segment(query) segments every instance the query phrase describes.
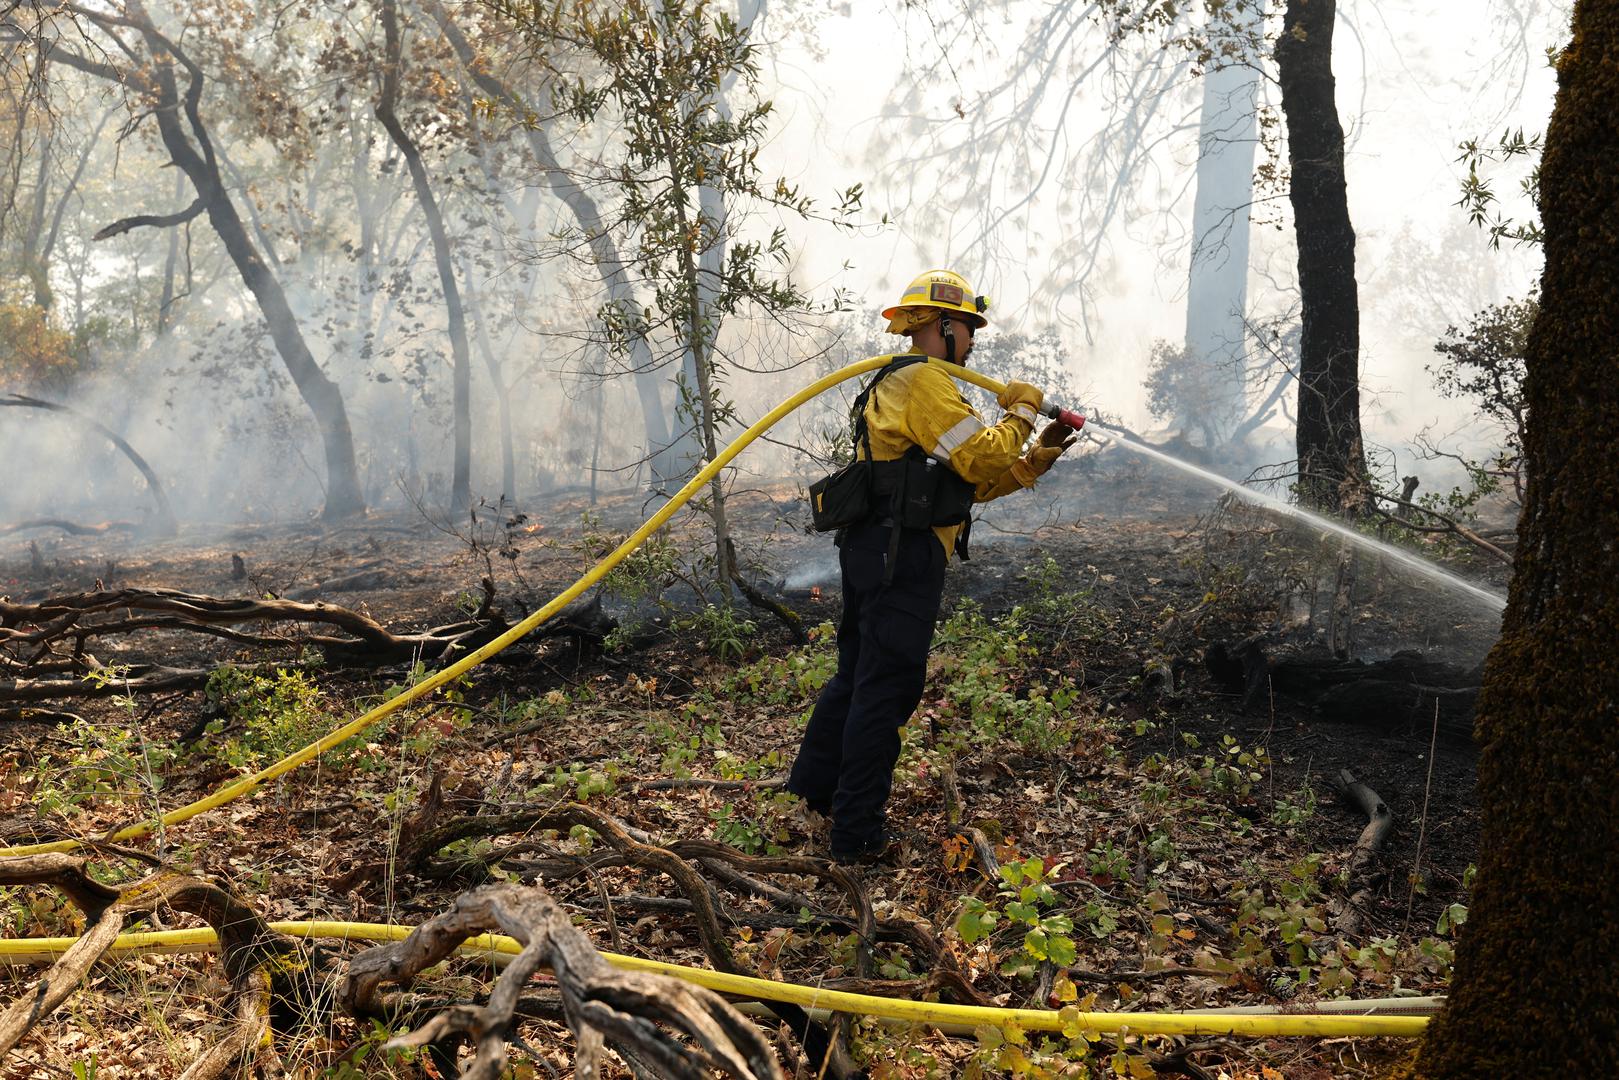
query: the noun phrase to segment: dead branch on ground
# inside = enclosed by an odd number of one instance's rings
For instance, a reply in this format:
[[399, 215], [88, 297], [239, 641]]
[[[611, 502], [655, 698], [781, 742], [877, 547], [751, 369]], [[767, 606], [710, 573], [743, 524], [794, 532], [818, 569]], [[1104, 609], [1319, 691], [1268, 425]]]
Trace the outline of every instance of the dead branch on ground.
[[[471, 1036], [477, 1057], [462, 1073], [463, 1080], [493, 1080], [504, 1071], [515, 1008], [524, 983], [543, 966], [551, 969], [559, 982], [566, 1019], [579, 1042], [574, 1072], [580, 1076], [596, 1076], [605, 1044], [619, 1044], [666, 1076], [697, 1079], [716, 1067], [744, 1080], [782, 1077], [781, 1069], [762, 1034], [715, 993], [671, 978], [613, 969], [549, 896], [539, 888], [496, 884], [459, 897], [451, 909], [417, 928], [403, 941], [369, 949], [352, 959], [340, 990], [340, 1001], [357, 1016], [377, 1011], [377, 993], [384, 984], [407, 985], [417, 974], [450, 955], [470, 936], [496, 929], [518, 940], [524, 949], [502, 974], [484, 1007], [453, 1006], [414, 1031], [391, 1041], [387, 1047], [421, 1047], [453, 1035]], [[703, 1048], [696, 1053], [657, 1024], [663, 1023], [695, 1041]]]
[[[0, 598], [0, 681], [0, 701], [18, 702], [194, 687], [206, 682], [209, 671], [134, 664], [112, 683], [87, 682], [83, 677], [102, 667], [90, 649], [100, 640], [156, 630], [177, 631], [219, 638], [242, 646], [290, 650], [320, 649], [329, 665], [369, 667], [443, 659], [481, 647], [510, 628], [493, 603], [492, 587], [486, 583], [486, 599], [474, 617], [416, 633], [397, 634], [361, 612], [333, 605], [276, 598], [221, 598], [164, 589], [127, 589], [62, 595], [35, 603], [10, 603]], [[591, 635], [602, 629], [592, 601], [569, 606], [534, 633], [535, 639], [562, 634]], [[245, 626], [264, 628], [271, 626], [329, 628], [337, 633], [311, 631], [272, 633], [236, 629]]]
[[1371, 903], [1374, 881], [1371, 871], [1375, 857], [1393, 831], [1395, 822], [1393, 814], [1377, 793], [1361, 781], [1349, 769], [1343, 769], [1334, 778], [1335, 785], [1343, 796], [1367, 815], [1368, 823], [1362, 831], [1350, 855], [1346, 873], [1347, 887], [1351, 892], [1347, 906], [1338, 921], [1339, 931], [1348, 938], [1359, 934], [1364, 916]]
[[271, 930], [256, 911], [217, 884], [166, 870], [118, 888], [104, 884], [90, 876], [86, 859], [65, 854], [44, 854], [0, 859], [0, 886], [46, 885], [66, 895], [86, 915], [87, 931], [46, 971], [31, 992], [21, 995], [0, 1016], [0, 1055], [11, 1051], [24, 1035], [71, 996], [130, 921], [167, 909], [194, 915], [206, 921], [217, 933], [237, 1021], [230, 1036], [215, 1045], [184, 1074], [191, 1080], [212, 1080], [261, 1045], [268, 1035], [271, 999], [290, 990], [287, 973], [310, 968], [310, 954], [304, 946]]
[[204, 919], [218, 936], [235, 1021], [228, 1036], [217, 1040], [183, 1073], [184, 1080], [214, 1080], [245, 1061], [274, 1076], [282, 1072], [271, 1025], [276, 1016], [298, 1016], [305, 1024], [330, 1015], [330, 1001], [361, 1018], [400, 1012], [379, 995], [385, 985], [406, 985], [481, 931], [498, 930], [518, 939], [524, 949], [496, 983], [486, 1006], [450, 1005], [389, 1047], [419, 1047], [456, 1035], [471, 1035], [478, 1055], [461, 1076], [489, 1080], [503, 1072], [523, 986], [540, 968], [550, 968], [559, 986], [565, 1019], [579, 1040], [576, 1074], [595, 1075], [603, 1047], [609, 1041], [662, 1076], [696, 1079], [716, 1068], [744, 1080], [780, 1080], [782, 1073], [765, 1036], [716, 994], [670, 977], [613, 969], [542, 888], [499, 885], [469, 893], [402, 941], [366, 949], [342, 966], [312, 947], [273, 931], [252, 906], [215, 883], [164, 869], [122, 887], [103, 884], [90, 874], [86, 859], [64, 853], [0, 858], [0, 887], [39, 885], [57, 889], [86, 914], [87, 930], [34, 984], [0, 1013], [0, 1056], [74, 994], [129, 922], [165, 911], [183, 912]]
[[754, 607], [770, 611], [788, 630], [795, 645], [805, 645], [809, 639], [801, 616], [780, 602], [766, 595], [746, 578], [740, 569], [734, 541], [728, 536], [725, 541], [730, 577], [745, 597]]
[[81, 536], [104, 535], [110, 532], [136, 533], [140, 531], [140, 527], [137, 523], [129, 521], [108, 521], [90, 525], [82, 524], [59, 518], [38, 518], [0, 526], [0, 535], [8, 535], [16, 532], [37, 529], [56, 529], [68, 534]]
[[[766, 874], [816, 878], [842, 891], [849, 898], [858, 942], [855, 977], [868, 979], [872, 974], [871, 944], [877, 932], [868, 892], [856, 872], [823, 859], [800, 856], [750, 856], [708, 839], [682, 839], [665, 847], [644, 841], [616, 817], [580, 803], [563, 803], [541, 809], [459, 819], [432, 827], [429, 820], [439, 811], [430, 787], [422, 812], [412, 816], [411, 827], [402, 831], [393, 869], [404, 869], [430, 879], [446, 880], [537, 846], [520, 842], [475, 863], [436, 857], [441, 850], [457, 841], [504, 836], [526, 837], [545, 830], [566, 834], [579, 826], [592, 830], [607, 851], [576, 860], [554, 853], [543, 864], [526, 863], [523, 870], [557, 880], [583, 875], [610, 866], [629, 866], [662, 874], [673, 882], [690, 909], [699, 941], [716, 970], [739, 975], [720, 916], [724, 910], [716, 888], [705, 878], [704, 873], [793, 911], [817, 907], [801, 896], [760, 881], [753, 875]], [[769, 1005], [803, 1042], [814, 1072], [826, 1061], [829, 1076], [844, 1077], [858, 1071], [848, 1056], [840, 1018], [833, 1021], [831, 1036], [796, 1006], [775, 1002]], [[352, 868], [333, 884], [345, 892], [385, 873], [389, 864], [381, 861]], [[945, 951], [930, 940], [923, 953], [949, 971], [955, 968], [940, 961]], [[946, 976], [947, 983], [960, 989], [967, 981]], [[974, 995], [969, 986], [962, 996]]]

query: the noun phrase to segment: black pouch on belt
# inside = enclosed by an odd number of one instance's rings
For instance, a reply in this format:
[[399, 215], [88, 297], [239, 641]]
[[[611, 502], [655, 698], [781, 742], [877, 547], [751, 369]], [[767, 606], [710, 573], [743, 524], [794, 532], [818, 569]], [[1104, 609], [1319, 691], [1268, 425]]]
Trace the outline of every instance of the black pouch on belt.
[[834, 473], [811, 484], [809, 490], [813, 526], [818, 531], [832, 531], [864, 522], [871, 516], [872, 508], [871, 462], [863, 459], [854, 461]]
[[855, 460], [837, 471], [811, 484], [809, 488], [813, 528], [822, 532], [838, 530], [866, 522], [888, 508], [879, 504], [873, 491], [874, 477], [870, 438], [864, 414], [865, 407], [878, 383], [894, 370], [927, 360], [925, 356], [900, 354], [879, 370], [856, 398], [851, 411], [851, 434]]

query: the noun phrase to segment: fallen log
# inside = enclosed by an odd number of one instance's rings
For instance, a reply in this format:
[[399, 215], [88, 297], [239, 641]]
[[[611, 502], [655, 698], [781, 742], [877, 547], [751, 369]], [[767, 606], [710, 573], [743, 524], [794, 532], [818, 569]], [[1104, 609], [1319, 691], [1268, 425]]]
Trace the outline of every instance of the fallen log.
[[1375, 791], [1359, 780], [1350, 769], [1342, 769], [1334, 779], [1334, 784], [1342, 795], [1367, 816], [1368, 822], [1360, 834], [1350, 856], [1345, 874], [1346, 886], [1350, 893], [1348, 903], [1338, 921], [1338, 931], [1348, 938], [1359, 937], [1377, 882], [1373, 869], [1376, 857], [1393, 831], [1395, 823], [1394, 815]]
[[387, 588], [394, 580], [394, 575], [385, 569], [377, 568], [366, 568], [316, 582], [312, 585], [290, 590], [285, 594], [285, 599], [303, 602], [309, 601], [328, 593], [363, 591]]
[[1232, 644], [1217, 641], [1204, 652], [1204, 666], [1216, 686], [1241, 696], [1244, 709], [1267, 709], [1272, 695], [1308, 705], [1323, 719], [1403, 730], [1430, 729], [1437, 705], [1440, 730], [1457, 739], [1471, 736], [1474, 706], [1482, 678], [1481, 667], [1466, 668], [1424, 656], [1414, 651], [1400, 651], [1379, 661], [1345, 660], [1319, 647], [1296, 648], [1270, 645], [1260, 636]]
[[[84, 677], [102, 668], [89, 649], [97, 640], [149, 631], [176, 631], [219, 638], [239, 645], [298, 653], [307, 648], [318, 649], [329, 666], [368, 667], [446, 659], [478, 648], [504, 633], [511, 626], [494, 606], [491, 586], [478, 613], [471, 618], [409, 634], [396, 634], [365, 614], [343, 607], [278, 598], [222, 598], [162, 589], [120, 589], [64, 595], [30, 603], [13, 603], [0, 598], [0, 702], [18, 702], [197, 687], [207, 681], [209, 669], [175, 669], [140, 660], [121, 666], [120, 677], [108, 683], [86, 682]], [[573, 603], [530, 636], [535, 640], [561, 635], [596, 641], [617, 624], [601, 612], [599, 596]], [[328, 628], [336, 633], [312, 631], [271, 633], [237, 630], [253, 624]]]
[[17, 532], [38, 529], [56, 529], [70, 535], [87, 536], [105, 535], [110, 532], [120, 532], [132, 534], [141, 530], [137, 523], [128, 521], [110, 521], [89, 525], [81, 524], [64, 519], [52, 518], [41, 518], [28, 520], [0, 527], [0, 535], [7, 535]]

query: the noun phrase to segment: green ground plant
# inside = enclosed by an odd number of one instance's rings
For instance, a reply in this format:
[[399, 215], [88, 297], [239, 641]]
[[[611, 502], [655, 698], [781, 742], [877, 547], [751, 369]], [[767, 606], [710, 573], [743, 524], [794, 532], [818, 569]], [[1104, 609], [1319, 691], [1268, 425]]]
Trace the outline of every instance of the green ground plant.
[[738, 608], [730, 604], [708, 604], [675, 620], [671, 627], [677, 631], [694, 633], [700, 638], [707, 653], [722, 663], [739, 664], [753, 649], [758, 630], [757, 624], [744, 616]]
[[89, 805], [108, 801], [129, 802], [154, 807], [164, 783], [163, 775], [177, 755], [172, 749], [150, 745], [136, 726], [119, 723], [78, 723], [56, 727], [56, 747], [41, 756], [34, 801], [41, 815], [70, 814]]
[[993, 904], [971, 895], [960, 898], [962, 906], [954, 927], [967, 946], [993, 938], [1001, 924], [1017, 941], [1017, 947], [1001, 955], [999, 970], [1004, 975], [1032, 979], [1040, 964], [1047, 962], [1062, 967], [1072, 965], [1078, 953], [1072, 936], [1074, 927], [1072, 919], [1056, 910], [1064, 906], [1062, 899], [1052, 887], [1049, 878], [1061, 868], [1061, 863], [1048, 868], [1038, 856], [1002, 864], [999, 870], [1002, 879]]
[[207, 735], [218, 737], [213, 752], [224, 762], [238, 768], [249, 769], [297, 750], [322, 737], [334, 725], [325, 708], [325, 695], [309, 674], [301, 670], [276, 669], [269, 674], [224, 664], [211, 673], [204, 691], [209, 706], [218, 716], [206, 729]]
[[937, 630], [935, 651], [941, 680], [939, 715], [966, 744], [984, 746], [1006, 738], [1033, 753], [1057, 753], [1072, 745], [1079, 728], [1074, 707], [1081, 699], [1081, 689], [1059, 674], [1052, 685], [1037, 681], [1022, 686], [1017, 680], [1032, 664], [1038, 647], [1023, 623], [1023, 609], [1017, 607], [1002, 620], [993, 620], [972, 600], [963, 600]]
[[[48, 751], [41, 756], [34, 798], [40, 814], [69, 814], [90, 804], [106, 801], [134, 802], [155, 816], [159, 813], [159, 797], [167, 770], [180, 754], [171, 747], [148, 742], [136, 717], [136, 702], [132, 695], [115, 693], [109, 701], [122, 715], [118, 722], [58, 724], [55, 744], [64, 749]], [[98, 687], [118, 687], [127, 672], [123, 667], [109, 666], [88, 673], [85, 679]]]
[[767, 655], [738, 668], [724, 680], [724, 691], [732, 700], [747, 704], [782, 705], [811, 702], [837, 669], [836, 629], [831, 622], [824, 622], [808, 631], [810, 642], [778, 656]]

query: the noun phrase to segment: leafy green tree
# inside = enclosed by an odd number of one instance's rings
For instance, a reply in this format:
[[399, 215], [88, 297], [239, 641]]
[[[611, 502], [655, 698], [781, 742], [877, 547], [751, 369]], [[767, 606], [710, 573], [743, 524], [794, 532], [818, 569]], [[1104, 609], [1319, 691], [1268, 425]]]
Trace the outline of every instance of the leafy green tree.
[[1441, 395], [1473, 404], [1483, 419], [1497, 429], [1501, 446], [1484, 465], [1468, 468], [1509, 484], [1520, 505], [1524, 496], [1523, 447], [1528, 414], [1524, 393], [1525, 358], [1530, 331], [1540, 308], [1534, 296], [1489, 307], [1475, 315], [1465, 329], [1449, 327], [1434, 349], [1444, 360], [1428, 366]]
[[[626, 358], [642, 340], [660, 343], [657, 361], [680, 363], [678, 415], [694, 429], [705, 460], [713, 461], [737, 415], [725, 388], [730, 364], [721, 328], [731, 317], [754, 314], [782, 321], [809, 313], [813, 304], [784, 271], [792, 257], [782, 228], [758, 237], [748, 231], [750, 209], [769, 204], [792, 215], [813, 216], [812, 201], [782, 179], [766, 180], [756, 161], [767, 132], [773, 104], [758, 97], [758, 61], [748, 28], [706, 0], [636, 0], [607, 4], [585, 2], [550, 10], [501, 4], [500, 9], [552, 64], [569, 63], [587, 75], [557, 83], [556, 105], [573, 119], [615, 130], [598, 174], [616, 198], [612, 226], [650, 305], [638, 306], [614, 296], [598, 312], [605, 341], [613, 353]], [[725, 477], [716, 476], [704, 502], [714, 526], [714, 579], [725, 593], [736, 571], [729, 541]], [[835, 217], [842, 219], [858, 208], [859, 190], [845, 192]]]

